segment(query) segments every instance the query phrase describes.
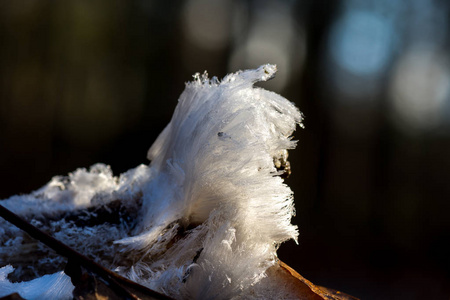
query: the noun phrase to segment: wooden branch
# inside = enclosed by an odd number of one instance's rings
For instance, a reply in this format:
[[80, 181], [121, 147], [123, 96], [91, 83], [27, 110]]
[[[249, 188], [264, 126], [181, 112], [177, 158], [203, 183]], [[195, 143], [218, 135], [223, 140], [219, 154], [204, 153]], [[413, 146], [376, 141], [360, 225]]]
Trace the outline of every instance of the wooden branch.
[[77, 282], [81, 276], [81, 271], [77, 266], [82, 266], [89, 272], [94, 274], [106, 284], [116, 295], [122, 299], [171, 299], [171, 298], [162, 294], [147, 288], [115, 273], [110, 270], [103, 267], [94, 261], [85, 256], [44, 232], [23, 219], [0, 204], [0, 216], [6, 220], [24, 231], [32, 237], [43, 243], [68, 259], [68, 264], [65, 271], [71, 278], [73, 282]]

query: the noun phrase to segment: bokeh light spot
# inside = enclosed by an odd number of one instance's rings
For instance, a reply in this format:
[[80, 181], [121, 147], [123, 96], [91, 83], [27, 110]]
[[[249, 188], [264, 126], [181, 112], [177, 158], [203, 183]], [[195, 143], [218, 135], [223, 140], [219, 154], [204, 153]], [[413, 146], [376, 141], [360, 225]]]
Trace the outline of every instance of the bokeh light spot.
[[330, 36], [330, 49], [333, 59], [343, 68], [353, 73], [361, 75], [374, 75], [383, 71], [387, 64], [392, 53], [393, 45], [393, 37], [394, 29], [392, 24], [381, 15], [371, 11], [355, 10], [350, 10], [341, 17], [335, 24]]
[[395, 69], [393, 81], [390, 92], [392, 100], [393, 114], [394, 122], [403, 130], [409, 133], [420, 132], [423, 130], [432, 129], [439, 125], [442, 120], [445, 105], [449, 98], [450, 86], [450, 72], [448, 64], [444, 56], [433, 52], [432, 48], [420, 47], [417, 49], [413, 49], [408, 53], [402, 57]]
[[188, 1], [184, 10], [183, 22], [184, 24], [185, 34], [188, 40], [201, 48], [209, 50], [218, 50], [223, 48], [228, 44], [231, 28], [230, 20], [231, 6], [231, 2], [227, 0], [208, 1], [206, 0], [192, 0]]

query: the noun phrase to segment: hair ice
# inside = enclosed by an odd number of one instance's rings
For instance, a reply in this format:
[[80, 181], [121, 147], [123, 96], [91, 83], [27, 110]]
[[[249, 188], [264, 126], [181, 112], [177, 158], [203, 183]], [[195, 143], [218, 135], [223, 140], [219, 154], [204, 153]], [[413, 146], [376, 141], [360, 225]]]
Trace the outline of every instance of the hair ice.
[[[106, 224], [80, 228], [61, 219], [54, 235], [80, 251], [91, 255], [111, 268], [137, 282], [176, 298], [201, 299], [227, 299], [244, 297], [251, 290], [255, 294], [255, 288], [265, 275], [265, 271], [276, 262], [276, 251], [279, 244], [289, 239], [297, 240], [298, 230], [291, 222], [294, 211], [292, 191], [283, 181], [274, 163], [286, 157], [286, 150], [295, 148], [296, 143], [291, 136], [297, 125], [301, 125], [302, 115], [292, 103], [279, 95], [253, 86], [255, 82], [268, 80], [274, 76], [277, 68], [273, 65], [263, 65], [257, 69], [242, 71], [228, 75], [220, 81], [216, 78], [209, 79], [206, 73], [202, 75], [196, 74], [192, 82], [187, 83], [170, 122], [148, 151], [149, 166], [140, 165], [117, 178], [113, 176], [109, 168], [100, 164], [87, 171], [81, 168], [67, 178], [57, 177], [41, 189], [29, 195], [12, 197], [2, 203], [31, 220], [37, 216], [73, 211], [118, 201], [129, 211], [136, 211], [136, 220], [123, 220], [117, 224]], [[7, 241], [20, 233], [1, 222], [0, 230], [6, 231], [5, 238], [0, 238], [0, 257]], [[91, 252], [90, 247], [100, 247], [106, 257], [98, 257], [100, 252]], [[23, 242], [18, 239], [12, 247], [19, 249]], [[45, 204], [45, 211], [32, 209]], [[0, 287], [9, 281], [0, 278]]]

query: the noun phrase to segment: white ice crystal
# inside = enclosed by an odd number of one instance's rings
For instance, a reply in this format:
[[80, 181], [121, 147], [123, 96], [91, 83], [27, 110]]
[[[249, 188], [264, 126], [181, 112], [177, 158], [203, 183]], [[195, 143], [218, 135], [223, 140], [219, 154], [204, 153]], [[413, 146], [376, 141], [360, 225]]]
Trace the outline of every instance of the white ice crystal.
[[[15, 196], [1, 203], [45, 229], [72, 247], [137, 282], [178, 299], [243, 299], [252, 286], [252, 295], [256, 297], [257, 285], [265, 275], [265, 271], [276, 262], [276, 251], [279, 244], [289, 239], [297, 239], [297, 228], [290, 223], [294, 212], [292, 192], [280, 176], [273, 162], [285, 157], [286, 149], [293, 149], [297, 143], [290, 136], [301, 121], [301, 114], [293, 104], [277, 94], [252, 86], [255, 82], [268, 80], [274, 76], [277, 68], [273, 65], [265, 65], [253, 70], [247, 70], [228, 75], [220, 81], [216, 78], [208, 79], [207, 74], [194, 76], [194, 81], [187, 83], [170, 122], [148, 151], [150, 166], [141, 165], [116, 178], [108, 167], [100, 164], [93, 166], [90, 171], [80, 169], [66, 177], [56, 177], [44, 187], [30, 195]], [[92, 208], [101, 204], [111, 210], [111, 204], [118, 202], [132, 217], [121, 216], [117, 223], [91, 224]], [[0, 260], [12, 249], [22, 250], [25, 241], [16, 239], [21, 233], [4, 222], [0, 228], [4, 233], [0, 239]], [[84, 215], [87, 221], [81, 226], [68, 219], [83, 210], [89, 212]], [[5, 277], [0, 277], [0, 288], [11, 283]], [[53, 221], [46, 225], [45, 221], [50, 215]], [[55, 221], [55, 216], [62, 214], [66, 216]]]
[[37, 299], [35, 300], [45, 299], [49, 300], [72, 299], [72, 291], [73, 287], [71, 283], [70, 278], [61, 271], [52, 275], [45, 275], [36, 279], [27, 282], [11, 283], [6, 278], [9, 273], [13, 272], [14, 268], [8, 264], [7, 266], [0, 268], [0, 298], [11, 294], [15, 292], [20, 292], [21, 297], [32, 300]]

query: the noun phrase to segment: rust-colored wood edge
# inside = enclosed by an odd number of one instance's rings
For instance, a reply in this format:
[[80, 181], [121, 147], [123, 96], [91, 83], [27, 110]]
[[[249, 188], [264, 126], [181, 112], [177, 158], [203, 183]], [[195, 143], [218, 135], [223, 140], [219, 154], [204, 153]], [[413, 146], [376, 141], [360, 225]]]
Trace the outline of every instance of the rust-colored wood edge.
[[[300, 284], [305, 285], [315, 294], [323, 299], [338, 300], [360, 300], [357, 298], [339, 291], [315, 285], [311, 282], [302, 276], [296, 271], [292, 268], [280, 260], [279, 259], [278, 264], [283, 271], [299, 281], [297, 284], [300, 285]], [[305, 299], [309, 299], [307, 295], [305, 295]]]

